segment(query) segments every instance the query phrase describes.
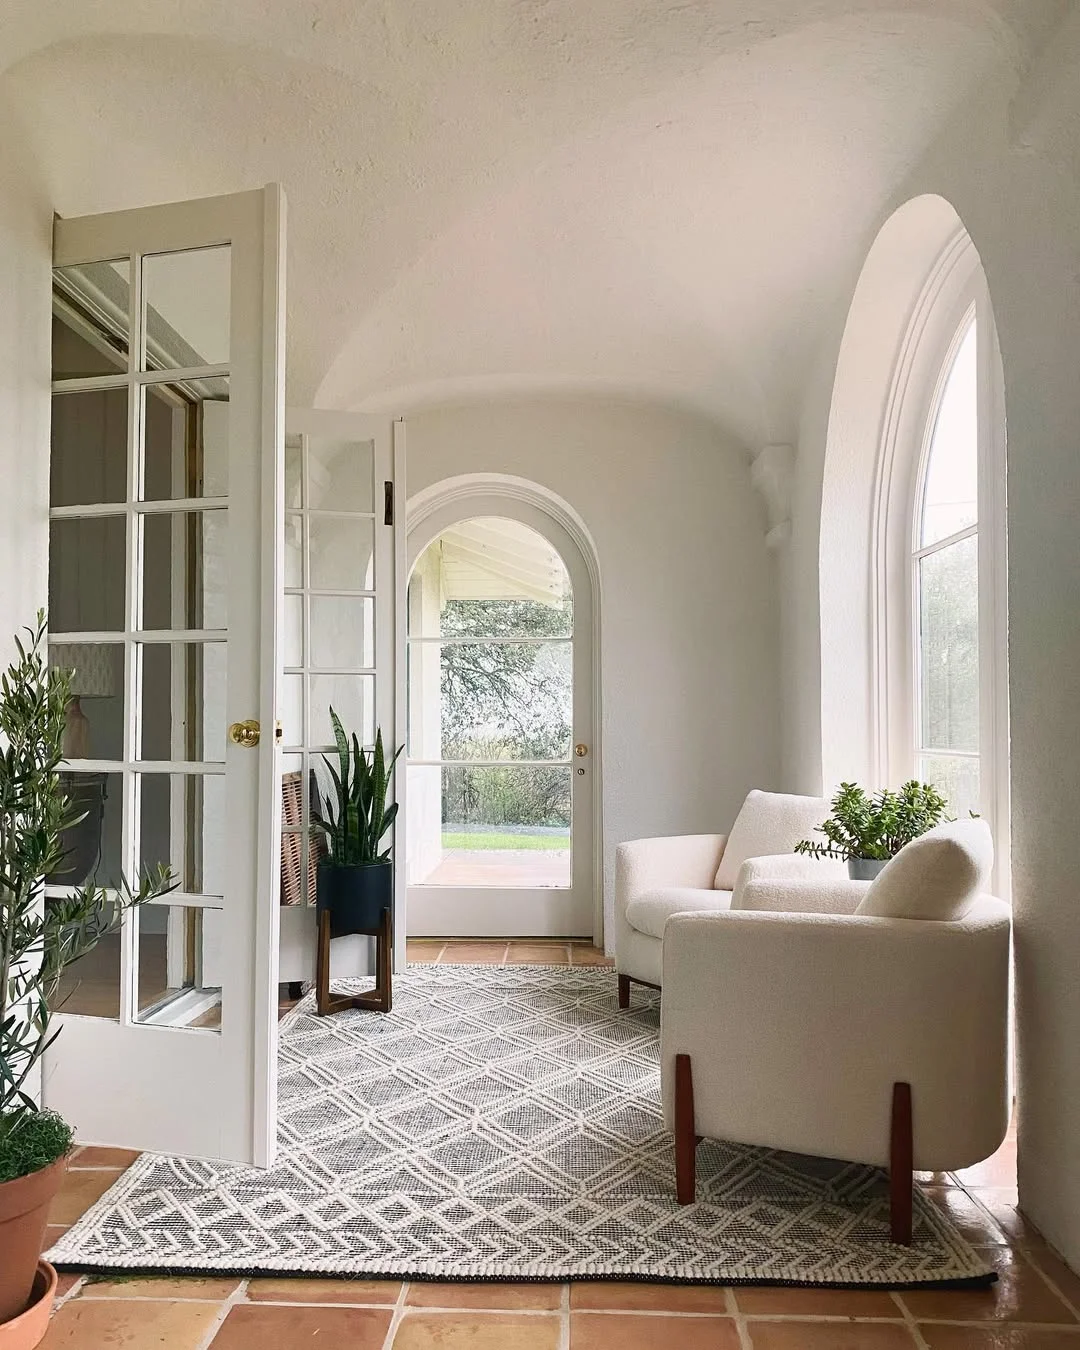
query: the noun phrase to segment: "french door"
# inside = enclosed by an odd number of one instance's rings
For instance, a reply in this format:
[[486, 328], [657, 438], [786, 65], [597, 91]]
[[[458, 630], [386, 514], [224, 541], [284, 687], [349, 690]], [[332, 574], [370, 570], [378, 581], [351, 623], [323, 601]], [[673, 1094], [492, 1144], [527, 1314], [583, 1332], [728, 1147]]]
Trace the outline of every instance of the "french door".
[[133, 914], [66, 976], [60, 1032], [44, 1063], [43, 1100], [71, 1121], [81, 1141], [268, 1165], [274, 1153], [281, 772], [275, 733], [280, 675], [278, 640], [282, 577], [284, 201], [273, 185], [261, 191], [57, 222], [55, 241], [49, 612], [51, 661], [75, 670], [65, 773], [86, 814], [67, 840], [68, 872], [48, 879], [47, 897], [77, 883], [116, 887], [160, 862], [171, 868], [177, 889]]

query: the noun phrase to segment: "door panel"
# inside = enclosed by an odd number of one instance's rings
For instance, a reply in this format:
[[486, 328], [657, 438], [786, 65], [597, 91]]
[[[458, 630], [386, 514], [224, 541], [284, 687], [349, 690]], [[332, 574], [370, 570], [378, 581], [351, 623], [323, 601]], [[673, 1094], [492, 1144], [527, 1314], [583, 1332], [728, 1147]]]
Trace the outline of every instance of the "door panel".
[[[281, 567], [284, 201], [276, 186], [256, 192], [57, 222], [55, 237], [53, 448], [50, 568], [50, 647], [53, 663], [74, 667], [86, 734], [69, 748], [69, 768], [91, 808], [80, 827], [77, 873], [53, 882], [112, 884], [160, 861], [170, 865], [179, 887], [160, 902], [145, 906], [65, 977], [70, 1000], [44, 1070], [44, 1103], [64, 1113], [85, 1142], [269, 1165], [276, 1126], [277, 906], [281, 770], [273, 730], [278, 713], [278, 593]], [[226, 736], [229, 724], [253, 718], [263, 726], [259, 746], [247, 749]]]
[[[313, 796], [330, 786], [323, 755], [335, 756], [329, 712], [332, 705], [347, 729], [369, 747], [379, 726], [390, 754], [395, 743], [395, 619], [398, 566], [397, 529], [392, 508], [404, 438], [402, 423], [348, 412], [290, 409], [286, 418], [283, 691], [283, 808], [280, 979], [297, 983], [315, 978], [315, 873], [323, 839], [312, 825]], [[334, 940], [331, 971], [336, 978], [372, 973], [372, 940], [356, 936]]]

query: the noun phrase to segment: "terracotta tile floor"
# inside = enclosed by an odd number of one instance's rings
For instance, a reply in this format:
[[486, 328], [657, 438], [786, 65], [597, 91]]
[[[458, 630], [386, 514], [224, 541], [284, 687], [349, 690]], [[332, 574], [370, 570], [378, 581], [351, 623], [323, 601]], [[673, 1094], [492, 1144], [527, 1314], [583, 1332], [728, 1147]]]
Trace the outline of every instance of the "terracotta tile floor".
[[[997, 1266], [1001, 1279], [991, 1290], [906, 1292], [752, 1289], [581, 1282], [570, 1285], [457, 1285], [358, 1280], [218, 1279], [183, 1278], [99, 1280], [65, 1276], [44, 1350], [158, 1350], [301, 1350], [325, 1345], [350, 1350], [1080, 1350], [1080, 1278], [1064, 1266], [1015, 1207], [1015, 1135], [1011, 1134], [996, 1157], [959, 1175], [927, 1174], [920, 1184]], [[425, 940], [408, 943], [411, 961], [605, 963], [590, 945], [573, 942], [468, 942]], [[84, 1149], [77, 1155], [52, 1216], [52, 1240], [110, 1185], [135, 1156], [120, 1150]]]

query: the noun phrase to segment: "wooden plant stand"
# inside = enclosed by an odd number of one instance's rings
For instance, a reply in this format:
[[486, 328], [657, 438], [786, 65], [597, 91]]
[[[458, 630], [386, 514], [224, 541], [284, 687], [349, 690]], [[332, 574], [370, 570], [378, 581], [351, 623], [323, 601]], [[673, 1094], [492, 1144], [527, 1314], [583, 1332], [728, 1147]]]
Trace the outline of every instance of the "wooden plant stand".
[[390, 907], [382, 910], [380, 926], [376, 930], [359, 935], [376, 936], [376, 984], [374, 990], [360, 995], [332, 995], [330, 985], [330, 972], [331, 916], [329, 910], [324, 910], [319, 914], [316, 977], [316, 1013], [321, 1016], [353, 1008], [385, 1013], [390, 1013], [392, 1005], [392, 970], [393, 922]]

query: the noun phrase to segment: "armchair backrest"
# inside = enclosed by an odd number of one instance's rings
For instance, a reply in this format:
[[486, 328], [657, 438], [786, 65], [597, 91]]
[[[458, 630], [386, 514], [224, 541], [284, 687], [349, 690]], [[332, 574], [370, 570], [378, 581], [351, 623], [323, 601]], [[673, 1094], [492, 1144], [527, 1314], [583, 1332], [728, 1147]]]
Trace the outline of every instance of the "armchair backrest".
[[716, 889], [733, 890], [742, 864], [747, 859], [764, 855], [793, 853], [796, 841], [812, 836], [812, 831], [824, 821], [829, 813], [829, 802], [824, 798], [753, 790], [747, 796], [735, 820], [719, 863], [714, 883]]

